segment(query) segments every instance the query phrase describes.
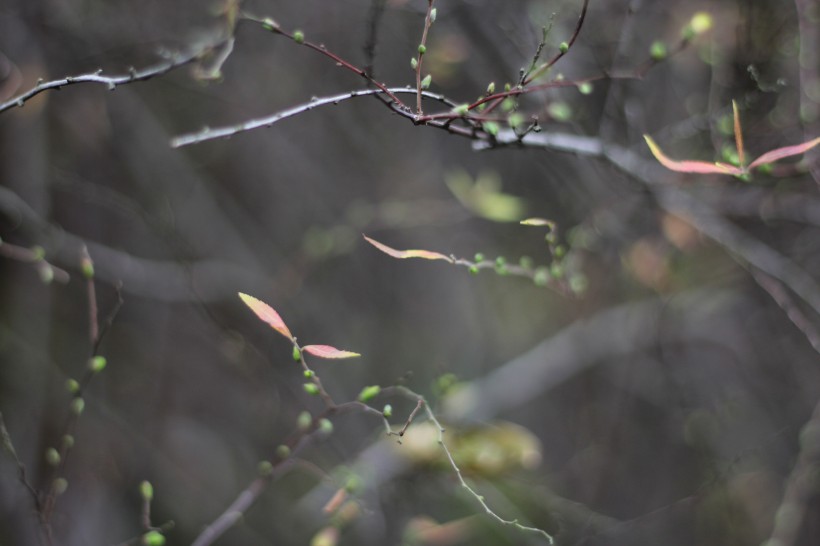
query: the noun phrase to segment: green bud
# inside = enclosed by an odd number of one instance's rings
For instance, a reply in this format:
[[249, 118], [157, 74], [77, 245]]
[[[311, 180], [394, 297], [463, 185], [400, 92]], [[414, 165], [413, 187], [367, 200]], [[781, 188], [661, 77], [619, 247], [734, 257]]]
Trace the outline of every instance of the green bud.
[[515, 108], [516, 104], [516, 100], [511, 97], [507, 97], [502, 101], [501, 108], [504, 112], [509, 112], [511, 111]]
[[380, 392], [381, 388], [377, 385], [373, 385], [371, 386], [367, 386], [363, 388], [358, 397], [358, 400], [362, 402], [367, 402], [377, 396]]
[[549, 282], [549, 270], [545, 267], [540, 267], [536, 269], [534, 274], [533, 279], [535, 285], [541, 287], [547, 286]]
[[385, 418], [389, 418], [392, 416], [393, 410], [392, 405], [388, 404], [386, 404], [383, 409], [382, 413]]
[[77, 416], [81, 415], [84, 409], [85, 404], [83, 398], [78, 397], [73, 399], [70, 405], [70, 409], [71, 413]]
[[474, 275], [478, 275], [479, 273], [479, 268], [475, 265], [473, 265], [469, 267], [469, 270], [470, 274]]
[[656, 41], [651, 44], [650, 49], [650, 55], [653, 60], [658, 61], [665, 59], [668, 53], [667, 48], [664, 42], [660, 41]]
[[505, 83], [504, 88], [505, 92], [509, 92], [511, 89], [511, 84], [509, 83]]
[[311, 370], [306, 370], [303, 372], [303, 376], [307, 379], [310, 379], [314, 377], [315, 375], [315, 373]]
[[461, 116], [466, 115], [469, 111], [469, 104], [465, 103], [463, 103], [453, 108], [452, 111], [453, 113]]
[[514, 128], [524, 123], [524, 116], [519, 113], [513, 113], [508, 116], [507, 122], [510, 127]]
[[697, 35], [701, 34], [711, 29], [713, 22], [711, 14], [704, 12], [696, 12], [692, 18], [688, 26], [696, 36]]
[[276, 455], [278, 458], [283, 460], [288, 458], [291, 454], [291, 450], [290, 447], [284, 444], [280, 444], [276, 449]]
[[554, 262], [550, 267], [550, 273], [553, 278], [559, 279], [564, 276], [564, 269], [562, 265], [558, 262]]
[[45, 259], [45, 249], [41, 246], [37, 245], [30, 248], [33, 255], [33, 261], [39, 261]]
[[94, 276], [94, 266], [92, 261], [88, 258], [83, 258], [81, 262], [81, 271], [85, 279], [92, 279]]
[[88, 367], [91, 372], [97, 373], [101, 371], [106, 367], [107, 363], [107, 359], [103, 356], [97, 355], [88, 360]]
[[52, 483], [52, 490], [55, 495], [59, 495], [64, 494], [68, 487], [68, 481], [64, 478], [60, 477], [55, 479]]
[[320, 391], [319, 386], [314, 383], [305, 383], [303, 386], [304, 391], [309, 394], [312, 395], [318, 395]]
[[79, 382], [74, 379], [67, 379], [65, 385], [65, 387], [68, 392], [72, 394], [76, 394], [80, 390], [80, 386]]
[[483, 253], [476, 253], [474, 256], [474, 261], [477, 262], [483, 262], [485, 259], [485, 257]]
[[501, 276], [506, 276], [509, 272], [508, 268], [507, 268], [506, 264], [502, 265], [500, 265], [496, 264], [495, 269], [496, 273]]
[[495, 262], [496, 266], [502, 266], [506, 264], [507, 263], [505, 258], [502, 256], [500, 256], [496, 258]]
[[278, 23], [274, 20], [270, 18], [266, 18], [262, 21], [262, 25], [265, 30], [272, 31], [278, 31], [280, 27]]
[[527, 269], [531, 269], [533, 266], [533, 259], [528, 256], [522, 256], [519, 260], [519, 264], [521, 268]]
[[59, 465], [61, 461], [61, 457], [59, 453], [56, 449], [52, 447], [47, 449], [45, 453], [45, 458], [47, 463], [51, 466], [55, 467]]
[[151, 530], [143, 535], [141, 541], [144, 546], [164, 546], [166, 542], [165, 537], [159, 531], [155, 530]]
[[430, 13], [430, 22], [433, 23], [436, 21], [437, 15], [437, 8], [433, 8]]
[[418, 49], [418, 53], [421, 55], [425, 54], [426, 50], [426, 46], [423, 44], [419, 44]]
[[495, 82], [490, 82], [487, 87], [486, 92], [487, 95], [491, 95], [495, 93]]
[[328, 435], [332, 433], [334, 428], [332, 422], [326, 418], [322, 418], [319, 422], [318, 429], [320, 433], [324, 435]]
[[591, 83], [587, 82], [584, 82], [580, 84], [579, 83], [578, 88], [579, 92], [583, 95], [588, 95], [592, 93], [593, 87]]
[[306, 430], [311, 426], [313, 419], [310, 413], [306, 411], [302, 411], [297, 418], [297, 424], [298, 428], [302, 431]]
[[43, 264], [38, 268], [38, 272], [40, 276], [41, 281], [45, 284], [51, 284], [54, 278], [54, 270], [49, 264]]
[[552, 118], [558, 121], [566, 122], [570, 120], [572, 116], [572, 111], [570, 107], [566, 102], [556, 101], [549, 104], [548, 108], [548, 112]]
[[67, 450], [72, 449], [75, 443], [75, 440], [73, 436], [69, 434], [67, 434], [63, 436], [62, 441], [62, 445], [63, 449]]
[[268, 477], [272, 475], [273, 469], [273, 465], [268, 461], [260, 461], [257, 466], [257, 474], [262, 477]]
[[414, 57], [412, 57], [410, 62], [412, 70], [416, 70], [418, 66], [418, 62], [416, 58]]
[[149, 481], [145, 480], [139, 484], [139, 488], [140, 494], [142, 498], [145, 502], [152, 502], [154, 495], [154, 490], [152, 485]]
[[361, 489], [361, 479], [356, 475], [350, 475], [347, 480], [344, 487], [346, 491], [350, 493], [354, 493]]
[[569, 49], [569, 44], [566, 42], [561, 42], [559, 46], [559, 49], [562, 54], [566, 54]]
[[305, 40], [305, 37], [303, 31], [299, 30], [295, 30], [293, 33], [293, 40], [298, 44], [303, 44]]
[[428, 74], [421, 82], [421, 88], [423, 89], [427, 89], [430, 87], [432, 80], [432, 75]]
[[497, 136], [499, 131], [499, 127], [498, 123], [491, 121], [485, 121], [482, 126], [485, 132], [492, 136]]
[[292, 356], [293, 360], [297, 362], [301, 362], [302, 357], [301, 352], [298, 346], [294, 345], [293, 348], [292, 352]]
[[578, 295], [583, 294], [587, 290], [588, 284], [588, 280], [586, 276], [579, 273], [570, 276], [569, 281], [569, 285], [570, 289], [573, 293]]
[[567, 248], [562, 245], [558, 245], [554, 248], [553, 252], [556, 258], [560, 258], [566, 255], [566, 249]]

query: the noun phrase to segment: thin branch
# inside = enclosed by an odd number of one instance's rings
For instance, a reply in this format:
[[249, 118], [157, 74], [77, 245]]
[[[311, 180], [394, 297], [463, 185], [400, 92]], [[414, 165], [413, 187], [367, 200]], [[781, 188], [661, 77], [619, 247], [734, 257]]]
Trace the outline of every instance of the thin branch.
[[537, 68], [531, 71], [527, 77], [522, 79], [521, 86], [526, 86], [555, 64], [571, 49], [578, 37], [583, 26], [589, 5], [589, 0], [584, 0], [580, 15], [570, 39], [566, 42], [567, 48], [561, 48], [555, 56]]
[[39, 247], [28, 248], [8, 243], [0, 240], [0, 255], [13, 260], [33, 264], [39, 273], [42, 280], [47, 283], [53, 280], [63, 283], [67, 283], [70, 279], [69, 273], [63, 269], [54, 265], [45, 259], [45, 251]]
[[371, 4], [368, 15], [367, 21], [367, 36], [363, 48], [365, 56], [365, 62], [364, 71], [370, 78], [374, 78], [374, 70], [376, 49], [378, 38], [378, 31], [385, 9], [385, 4], [386, 0], [371, 0]]
[[422, 97], [423, 93], [422, 84], [422, 68], [424, 55], [426, 51], [428, 33], [433, 21], [432, 16], [434, 0], [428, 0], [428, 4], [424, 24], [422, 35], [418, 48], [415, 68], [416, 74], [416, 92], [417, 98], [416, 113], [419, 117], [423, 115], [422, 106]]
[[[213, 129], [206, 127], [199, 132], [180, 135], [171, 140], [171, 146], [175, 148], [191, 145], [211, 140], [229, 137], [239, 133], [263, 127], [269, 127], [280, 121], [306, 112], [322, 106], [335, 105], [353, 98], [365, 96], [378, 95], [386, 92], [381, 89], [364, 89], [331, 96], [313, 99], [309, 102], [298, 105], [281, 111], [266, 117], [253, 119], [239, 124]], [[432, 93], [424, 91], [422, 96], [440, 101], [451, 106], [455, 104], [442, 95]], [[416, 90], [405, 88], [391, 88], [387, 90], [391, 95], [406, 94], [415, 94]]]
[[146, 80], [169, 73], [173, 70], [199, 60], [202, 56], [224, 44], [228, 37], [198, 48], [195, 48], [183, 53], [173, 53], [169, 55], [167, 60], [139, 70], [132, 67], [127, 74], [115, 75], [104, 75], [102, 69], [91, 72], [49, 81], [40, 80], [33, 88], [7, 101], [0, 104], [0, 113], [15, 107], [21, 107], [29, 100], [43, 92], [51, 90], [57, 90], [72, 85], [84, 83], [90, 83], [106, 86], [109, 90], [113, 90], [118, 86]]
[[749, 272], [761, 288], [765, 290], [783, 311], [794, 326], [798, 328], [815, 350], [820, 354], [820, 333], [816, 327], [811, 323], [791, 298], [781, 283], [770, 276], [753, 268]]
[[42, 513], [42, 505], [37, 491], [29, 481], [27, 477], [26, 468], [20, 459], [15, 449], [10, 435], [6, 427], [3, 417], [2, 412], [0, 412], [0, 441], [2, 442], [3, 448], [13, 459], [18, 469], [18, 476], [19, 480], [24, 487], [31, 495], [35, 508], [38, 513]]

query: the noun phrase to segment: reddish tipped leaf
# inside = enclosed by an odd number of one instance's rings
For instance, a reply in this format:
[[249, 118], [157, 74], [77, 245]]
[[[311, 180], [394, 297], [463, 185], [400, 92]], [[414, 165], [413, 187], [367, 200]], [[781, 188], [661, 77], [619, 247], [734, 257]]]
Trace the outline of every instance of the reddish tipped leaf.
[[261, 320], [269, 325], [278, 332], [289, 339], [293, 339], [293, 336], [278, 313], [272, 307], [258, 299], [243, 293], [238, 294], [242, 300], [257, 316]]
[[797, 145], [780, 148], [765, 153], [750, 164], [748, 168], [753, 168], [764, 164], [771, 163], [780, 159], [802, 154], [820, 144], [820, 137]]
[[302, 347], [302, 351], [317, 357], [327, 359], [341, 359], [352, 358], [361, 356], [359, 353], [343, 350], [327, 345], [310, 345]]
[[653, 140], [647, 135], [643, 135], [654, 157], [666, 168], [678, 172], [704, 174], [716, 174], [739, 175], [743, 174], [743, 170], [737, 167], [723, 163], [711, 163], [699, 161], [683, 160], [685, 161], [676, 161], [669, 158], [664, 154]]
[[453, 263], [453, 259], [448, 256], [435, 252], [424, 250], [397, 250], [372, 239], [366, 236], [363, 236], [365, 240], [374, 246], [378, 249], [392, 257], [400, 259], [413, 258], [419, 258], [431, 260], [444, 260]]

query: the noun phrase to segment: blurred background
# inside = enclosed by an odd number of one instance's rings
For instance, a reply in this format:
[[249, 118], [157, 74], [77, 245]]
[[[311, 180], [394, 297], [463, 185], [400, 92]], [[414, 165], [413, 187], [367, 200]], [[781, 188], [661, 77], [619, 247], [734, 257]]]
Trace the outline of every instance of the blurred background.
[[[365, 82], [320, 55], [248, 22], [238, 22], [233, 50], [212, 82], [204, 62], [110, 91], [103, 85], [66, 85], [0, 115], [0, 412], [32, 487], [48, 493], [56, 477], [68, 482], [50, 517], [54, 545], [121, 544], [144, 533], [139, 483], [153, 483], [152, 523], [165, 524], [168, 544], [190, 544], [257, 475], [257, 466], [294, 432], [301, 411], [319, 415], [322, 401], [306, 394], [288, 342], [254, 317], [235, 294], [250, 293], [276, 308], [301, 343], [323, 343], [360, 352], [362, 359], [311, 363], [337, 401], [354, 400], [364, 385], [404, 385], [426, 396], [448, 430], [445, 436], [467, 479], [500, 516], [548, 530], [560, 545], [754, 545], [784, 546], [820, 544], [818, 472], [820, 417], [808, 425], [820, 394], [818, 319], [820, 237], [817, 156], [787, 160], [750, 180], [663, 172], [661, 183], [678, 186], [745, 237], [743, 248], [729, 248], [700, 233], [698, 223], [666, 210], [644, 183], [598, 159], [546, 150], [508, 148], [476, 153], [468, 140], [407, 122], [369, 96], [308, 112], [267, 128], [176, 150], [168, 145], [174, 136], [263, 116], [319, 97], [366, 87]], [[641, 135], [648, 132], [671, 157], [712, 161], [733, 148], [731, 99], [738, 100], [750, 157], [818, 136], [820, 8], [811, 0], [592, 1], [578, 40], [546, 78], [631, 74], [663, 46], [672, 53], [695, 12], [710, 12], [714, 27], [637, 78], [598, 81], [584, 94], [572, 85], [522, 98], [521, 112], [538, 115], [543, 130], [599, 137], [653, 162]], [[435, 433], [420, 415], [400, 446], [373, 416], [352, 412], [334, 417], [334, 433], [301, 453], [303, 463], [275, 482], [217, 544], [540, 544], [544, 538], [495, 523], [461, 487], [435, 444]], [[49, 79], [98, 70], [121, 75], [214, 40], [227, 31], [218, 1], [4, 0], [0, 6], [0, 102]], [[483, 94], [489, 82], [516, 82], [549, 24], [544, 56], [549, 59], [572, 34], [583, 3], [577, 0], [462, 0], [440, 3], [423, 64], [433, 90], [465, 103]], [[247, 1], [242, 5], [363, 67], [367, 42], [375, 42], [374, 75], [394, 87], [409, 85], [427, 3], [421, 0]], [[0, 463], [0, 544], [46, 544], [35, 506], [6, 444]], [[61, 449], [73, 399], [65, 382], [84, 377], [92, 350], [83, 247], [92, 259], [106, 368], [88, 383], [70, 454], [55, 472], [48, 449]], [[546, 267], [553, 279], [547, 283], [420, 260], [394, 260], [363, 241], [362, 233], [398, 249], [420, 248], [471, 259], [476, 254]], [[801, 281], [798, 290], [748, 265], [750, 253], [773, 260]], [[554, 261], [541, 228], [521, 226], [527, 216], [551, 219], [566, 256]], [[415, 403], [395, 397], [377, 397], [372, 406], [393, 405], [393, 423], [402, 425]], [[348, 485], [350, 503], [323, 510], [336, 489]]]

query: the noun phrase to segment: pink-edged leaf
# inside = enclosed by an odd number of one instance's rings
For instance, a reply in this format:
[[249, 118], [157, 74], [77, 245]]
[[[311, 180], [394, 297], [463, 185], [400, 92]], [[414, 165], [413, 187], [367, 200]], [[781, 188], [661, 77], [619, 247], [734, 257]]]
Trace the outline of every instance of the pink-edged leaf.
[[453, 261], [451, 257], [435, 252], [424, 250], [397, 250], [372, 239], [366, 236], [363, 236], [365, 240], [378, 249], [392, 257], [400, 259], [413, 258], [419, 258], [431, 260], [444, 260], [453, 263]]
[[241, 299], [256, 315], [261, 320], [269, 325], [278, 332], [289, 339], [293, 339], [293, 336], [278, 313], [272, 307], [258, 299], [243, 293], [238, 293]]
[[745, 163], [745, 154], [743, 140], [741, 123], [740, 120], [738, 107], [736, 101], [732, 100], [734, 123], [734, 134], [736, 142], [736, 147], [738, 155], [738, 162], [742, 167]]
[[689, 160], [677, 161], [671, 159], [664, 154], [653, 140], [648, 135], [644, 135], [646, 142], [655, 158], [666, 168], [675, 171], [680, 172], [702, 174], [716, 174], [741, 175], [744, 171], [740, 168], [724, 163], [712, 163], [700, 161], [693, 161]]
[[303, 347], [302, 346], [302, 351], [317, 357], [327, 359], [341, 359], [352, 358], [361, 356], [359, 353], [343, 350], [327, 345], [308, 345]]
[[820, 144], [820, 137], [797, 145], [780, 148], [765, 153], [750, 164], [748, 168], [752, 168], [769, 163], [788, 157], [802, 154]]

